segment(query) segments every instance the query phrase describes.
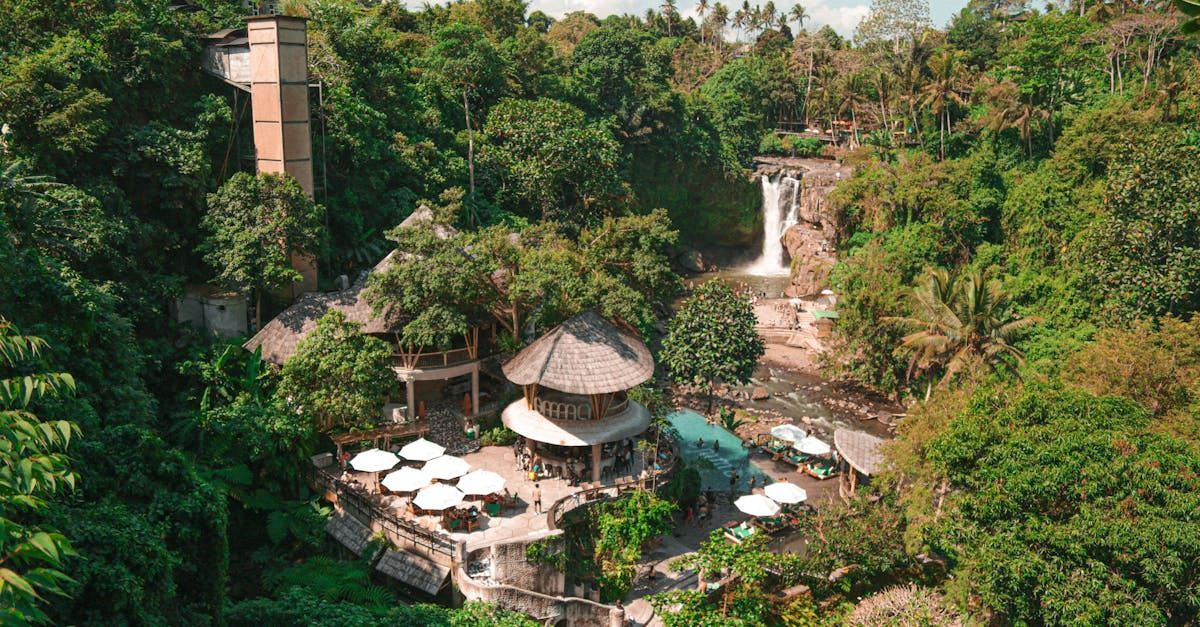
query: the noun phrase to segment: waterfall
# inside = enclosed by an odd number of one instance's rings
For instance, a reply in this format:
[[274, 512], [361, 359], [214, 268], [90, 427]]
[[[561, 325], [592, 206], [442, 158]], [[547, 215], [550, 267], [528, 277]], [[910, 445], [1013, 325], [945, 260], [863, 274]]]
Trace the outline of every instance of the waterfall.
[[[774, 181], [767, 175], [761, 176], [762, 192], [762, 207], [764, 228], [762, 247], [759, 257], [745, 270], [748, 274], [767, 276], [781, 276], [788, 275], [790, 270], [783, 247], [782, 238], [785, 231], [798, 221], [798, 209], [797, 202], [800, 185], [800, 180], [782, 174]], [[783, 200], [786, 194], [787, 200]]]

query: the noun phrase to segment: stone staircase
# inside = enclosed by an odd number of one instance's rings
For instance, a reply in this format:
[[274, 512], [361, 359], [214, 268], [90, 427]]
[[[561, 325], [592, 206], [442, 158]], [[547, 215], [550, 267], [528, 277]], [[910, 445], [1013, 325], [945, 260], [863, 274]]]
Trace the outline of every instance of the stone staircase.
[[460, 456], [479, 449], [479, 439], [468, 440], [465, 435], [463, 418], [461, 414], [461, 409], [450, 403], [435, 403], [427, 406], [427, 416], [429, 427], [428, 439], [447, 448], [446, 454]]

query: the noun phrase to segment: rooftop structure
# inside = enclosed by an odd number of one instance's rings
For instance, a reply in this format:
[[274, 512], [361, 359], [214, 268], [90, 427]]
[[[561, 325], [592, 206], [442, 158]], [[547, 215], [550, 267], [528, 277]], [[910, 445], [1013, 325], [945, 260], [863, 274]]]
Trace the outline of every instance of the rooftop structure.
[[[428, 347], [408, 347], [399, 345], [395, 340], [409, 318], [394, 312], [374, 312], [364, 293], [369, 276], [387, 271], [398, 252], [392, 251], [348, 289], [327, 293], [311, 292], [301, 295], [294, 303], [269, 322], [243, 345], [249, 351], [261, 350], [263, 360], [282, 366], [295, 352], [298, 344], [316, 328], [317, 321], [331, 310], [340, 310], [349, 321], [359, 324], [362, 332], [376, 336], [394, 345], [394, 370], [406, 389], [406, 404], [399, 408], [408, 420], [416, 420], [421, 404], [417, 381], [446, 381], [463, 376], [471, 377], [470, 414], [479, 412], [479, 360], [481, 356], [481, 332], [484, 325], [477, 325], [462, 340], [463, 346], [444, 350]], [[456, 234], [453, 227], [433, 223], [430, 209], [421, 207], [400, 224], [400, 228], [429, 228], [444, 240]]]
[[649, 414], [645, 407], [628, 398], [627, 391], [653, 376], [654, 365], [649, 350], [636, 335], [607, 321], [594, 311], [588, 311], [574, 316], [529, 345], [502, 367], [506, 377], [524, 389], [524, 397], [505, 408], [502, 414], [504, 424], [525, 438], [539, 444], [537, 453], [549, 463], [575, 464], [581, 455], [570, 448], [590, 447], [592, 480], [599, 482], [604, 467], [611, 466], [621, 441], [637, 436], [649, 427]]

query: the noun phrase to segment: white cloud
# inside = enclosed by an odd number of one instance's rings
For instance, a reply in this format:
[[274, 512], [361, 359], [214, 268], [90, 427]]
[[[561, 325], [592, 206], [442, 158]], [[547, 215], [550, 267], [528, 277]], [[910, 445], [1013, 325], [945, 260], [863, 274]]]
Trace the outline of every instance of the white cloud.
[[862, 4], [834, 7], [829, 5], [826, 0], [811, 0], [805, 4], [806, 10], [813, 20], [805, 27], [819, 28], [827, 24], [844, 37], [850, 38], [858, 25], [870, 12], [869, 5]]

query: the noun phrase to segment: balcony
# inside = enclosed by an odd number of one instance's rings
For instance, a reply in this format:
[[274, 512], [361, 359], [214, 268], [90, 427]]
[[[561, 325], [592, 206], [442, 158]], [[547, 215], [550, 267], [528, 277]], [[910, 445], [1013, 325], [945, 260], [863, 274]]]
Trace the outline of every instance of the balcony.
[[393, 353], [394, 367], [404, 370], [420, 370], [440, 368], [444, 368], [470, 362], [478, 359], [479, 351], [476, 347], [465, 347], [445, 351], [425, 352], [399, 352]]
[[[547, 390], [540, 392], [534, 399], [534, 409], [543, 416], [552, 420], [592, 420], [593, 409], [591, 403], [587, 397], [579, 395], [567, 394], [555, 391]], [[628, 408], [629, 398], [624, 392], [615, 394], [604, 416], [609, 417], [622, 414]]]

